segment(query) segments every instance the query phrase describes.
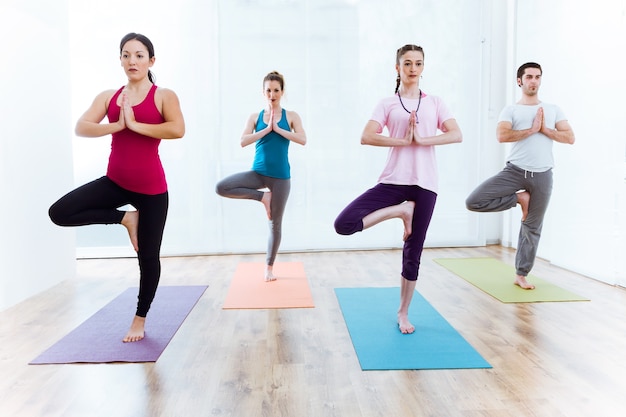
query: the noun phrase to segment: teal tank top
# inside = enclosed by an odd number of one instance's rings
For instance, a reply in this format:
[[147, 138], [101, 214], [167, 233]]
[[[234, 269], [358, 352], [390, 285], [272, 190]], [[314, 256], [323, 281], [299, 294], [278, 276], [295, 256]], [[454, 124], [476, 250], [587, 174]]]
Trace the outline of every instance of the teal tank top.
[[[290, 141], [272, 130], [271, 132], [260, 139], [256, 142], [255, 155], [252, 170], [262, 175], [275, 178], [286, 179], [290, 179], [290, 167], [288, 159], [288, 150]], [[286, 115], [285, 109], [282, 109], [281, 119], [278, 123], [279, 127], [289, 131], [290, 127]], [[258, 116], [255, 130], [258, 131], [263, 129], [268, 125], [263, 121], [264, 111], [263, 109]]]

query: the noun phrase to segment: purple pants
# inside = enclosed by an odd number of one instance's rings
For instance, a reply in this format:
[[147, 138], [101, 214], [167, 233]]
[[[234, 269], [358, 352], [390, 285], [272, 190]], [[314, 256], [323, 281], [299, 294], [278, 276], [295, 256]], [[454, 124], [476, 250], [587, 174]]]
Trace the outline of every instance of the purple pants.
[[358, 197], [341, 212], [335, 221], [334, 225], [337, 233], [343, 235], [350, 235], [363, 230], [363, 218], [372, 213], [383, 208], [397, 205], [406, 201], [415, 201], [415, 206], [412, 224], [412, 233], [404, 243], [402, 275], [405, 279], [413, 281], [417, 280], [421, 256], [428, 228], [434, 209], [437, 195], [433, 192], [422, 188], [416, 185], [396, 185], [379, 183]]

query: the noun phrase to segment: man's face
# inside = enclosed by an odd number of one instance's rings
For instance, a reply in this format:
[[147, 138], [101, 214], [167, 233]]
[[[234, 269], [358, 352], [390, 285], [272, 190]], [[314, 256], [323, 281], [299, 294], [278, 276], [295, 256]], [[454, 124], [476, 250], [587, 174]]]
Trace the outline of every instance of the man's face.
[[522, 78], [518, 78], [518, 84], [522, 89], [523, 94], [530, 96], [533, 96], [537, 94], [541, 83], [541, 70], [537, 68], [525, 68]]

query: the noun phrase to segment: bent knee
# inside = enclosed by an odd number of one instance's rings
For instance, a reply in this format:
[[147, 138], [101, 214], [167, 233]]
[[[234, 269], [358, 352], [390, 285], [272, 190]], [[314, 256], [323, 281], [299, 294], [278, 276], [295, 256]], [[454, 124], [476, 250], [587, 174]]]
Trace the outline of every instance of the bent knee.
[[465, 201], [466, 208], [471, 211], [478, 211], [482, 208], [482, 203], [471, 196], [469, 196]]
[[334, 227], [337, 234], [344, 235], [351, 235], [361, 230], [362, 230], [362, 226], [358, 223], [344, 221], [340, 218], [335, 219]]
[[218, 195], [223, 196], [225, 196], [226, 192], [226, 187], [220, 182], [221, 183], [217, 183], [215, 187], [215, 191]]
[[53, 223], [59, 226], [65, 226], [66, 224], [63, 219], [66, 217], [62, 214], [62, 213], [57, 204], [54, 204], [49, 208], [48, 213], [49, 217]]

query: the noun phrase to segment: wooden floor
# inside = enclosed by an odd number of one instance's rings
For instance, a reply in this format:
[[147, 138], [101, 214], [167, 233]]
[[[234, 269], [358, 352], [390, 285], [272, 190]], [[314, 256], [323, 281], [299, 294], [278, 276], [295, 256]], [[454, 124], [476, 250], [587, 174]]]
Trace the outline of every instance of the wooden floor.
[[524, 416], [575, 417], [580, 416], [609, 417], [626, 415], [626, 291], [564, 270], [539, 259], [532, 273], [588, 298], [590, 302], [503, 304], [432, 262], [435, 257], [491, 256], [513, 264], [514, 251], [497, 246], [477, 248], [427, 249], [424, 253], [417, 289], [494, 368], [488, 369], [408, 371], [361, 371], [333, 290], [337, 287], [399, 286], [400, 251], [281, 253], [277, 261], [303, 261], [316, 306], [311, 309], [256, 310], [222, 310], [222, 304], [238, 262], [262, 262], [262, 255], [207, 256], [163, 259], [162, 285], [210, 285], [157, 363], [133, 364], [31, 365], [27, 363], [130, 286], [138, 285], [136, 259], [81, 260], [77, 264], [77, 276], [0, 314], [0, 417], [62, 416], [66, 417], [217, 416], [354, 416], [515, 417]]

